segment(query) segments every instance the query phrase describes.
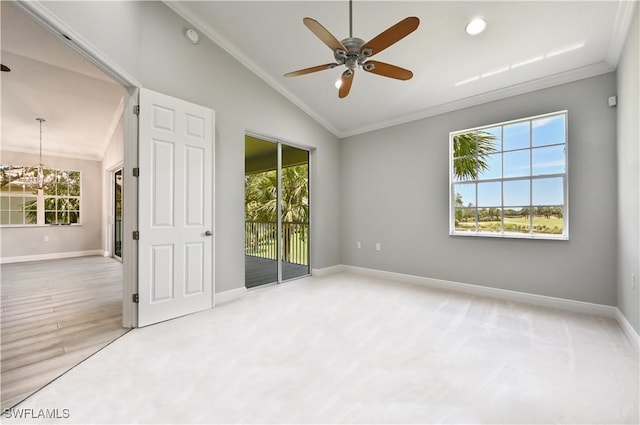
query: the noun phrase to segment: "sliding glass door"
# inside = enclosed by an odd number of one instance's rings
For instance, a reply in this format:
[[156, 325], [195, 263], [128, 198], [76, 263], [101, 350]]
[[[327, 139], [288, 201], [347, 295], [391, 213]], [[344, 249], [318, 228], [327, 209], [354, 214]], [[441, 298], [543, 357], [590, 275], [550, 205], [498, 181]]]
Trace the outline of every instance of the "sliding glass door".
[[121, 260], [122, 258], [122, 217], [123, 171], [124, 170], [120, 169], [114, 173], [114, 196], [113, 215], [114, 219], [113, 250], [113, 256]]
[[280, 246], [282, 270], [282, 281], [310, 274], [309, 264], [309, 151], [303, 150], [289, 146], [281, 145], [282, 162], [281, 173], [281, 210], [280, 215], [281, 219]]
[[245, 140], [245, 283], [247, 288], [278, 281], [277, 195], [278, 169], [278, 144], [247, 136]]
[[245, 141], [245, 283], [247, 288], [286, 280], [308, 275], [310, 271], [309, 264], [309, 151], [247, 135]]

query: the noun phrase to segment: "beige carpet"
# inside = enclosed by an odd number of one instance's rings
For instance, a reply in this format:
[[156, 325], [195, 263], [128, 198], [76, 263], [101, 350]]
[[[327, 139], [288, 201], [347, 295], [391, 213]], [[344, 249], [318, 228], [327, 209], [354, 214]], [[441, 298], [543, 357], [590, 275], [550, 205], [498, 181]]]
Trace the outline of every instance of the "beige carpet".
[[[614, 320], [432, 290], [410, 285], [340, 273], [326, 278], [308, 278], [255, 291], [243, 299], [207, 311], [142, 329], [133, 330], [18, 406], [33, 409], [68, 409], [69, 418], [58, 423], [494, 423], [639, 423], [639, 356]], [[3, 423], [21, 422], [3, 417]]]

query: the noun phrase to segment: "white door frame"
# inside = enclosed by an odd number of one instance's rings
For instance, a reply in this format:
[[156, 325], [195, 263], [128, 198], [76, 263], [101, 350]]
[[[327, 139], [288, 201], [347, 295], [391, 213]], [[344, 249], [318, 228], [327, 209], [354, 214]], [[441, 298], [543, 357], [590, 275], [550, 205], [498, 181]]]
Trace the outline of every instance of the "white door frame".
[[[108, 186], [109, 208], [110, 212], [107, 218], [108, 222], [108, 227], [107, 225], [108, 232], [105, 239], [107, 246], [105, 247], [109, 257], [119, 259], [122, 261], [122, 257], [115, 257], [115, 226], [114, 222], [115, 216], [114, 212], [115, 200], [115, 173], [121, 169], [124, 177], [124, 162], [120, 162], [106, 170], [106, 176], [105, 176]], [[124, 188], [124, 178], [123, 179], [123, 190]]]
[[302, 150], [308, 152], [308, 183], [309, 205], [309, 232], [307, 244], [308, 266], [309, 273], [305, 275], [288, 279], [287, 282], [289, 281], [311, 276], [312, 272], [311, 243], [313, 239], [311, 235], [313, 212], [311, 200], [312, 184], [312, 158], [315, 148], [297, 143], [288, 141], [282, 138], [266, 135], [256, 131], [246, 130], [244, 135], [277, 145], [277, 201], [277, 210], [276, 214], [277, 220], [277, 258], [277, 279], [276, 284], [283, 283], [282, 276], [282, 262], [280, 248], [282, 232], [281, 225], [281, 185], [282, 151], [282, 147], [286, 146]]
[[[138, 167], [138, 122], [137, 117], [134, 113], [134, 107], [138, 105], [138, 95], [141, 84], [127, 72], [112, 60], [101, 53], [86, 40], [70, 27], [47, 9], [44, 3], [36, 1], [14, 3], [70, 47], [86, 58], [124, 87], [125, 91], [124, 100], [124, 157], [123, 178], [132, 178], [133, 168]], [[137, 270], [138, 266], [137, 243], [130, 235], [137, 227], [138, 183], [123, 186], [123, 203], [136, 208], [125, 208], [123, 216], [123, 306], [122, 323], [124, 327], [137, 327], [137, 304], [132, 302], [133, 294], [137, 292]]]

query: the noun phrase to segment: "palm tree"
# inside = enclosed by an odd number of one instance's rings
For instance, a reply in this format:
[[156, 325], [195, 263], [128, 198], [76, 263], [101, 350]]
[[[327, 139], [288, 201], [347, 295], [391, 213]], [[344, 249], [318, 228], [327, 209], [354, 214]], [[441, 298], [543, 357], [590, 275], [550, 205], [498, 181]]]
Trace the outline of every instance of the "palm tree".
[[[281, 183], [282, 187], [281, 206], [281, 214], [283, 226], [283, 261], [292, 261], [291, 248], [291, 241], [296, 233], [300, 239], [306, 238], [306, 226], [300, 226], [295, 223], [307, 223], [309, 216], [308, 193], [308, 164], [283, 168]], [[266, 172], [245, 176], [245, 216], [248, 221], [275, 223], [277, 212], [277, 175], [275, 170]], [[276, 235], [263, 235], [263, 239], [273, 239]]]
[[277, 179], [276, 170], [245, 176], [245, 217], [247, 221], [276, 222], [277, 206]]
[[479, 173], [488, 169], [487, 156], [498, 151], [494, 142], [496, 138], [493, 134], [481, 131], [456, 134], [453, 139], [454, 166], [453, 173], [457, 180], [474, 180], [478, 178]]

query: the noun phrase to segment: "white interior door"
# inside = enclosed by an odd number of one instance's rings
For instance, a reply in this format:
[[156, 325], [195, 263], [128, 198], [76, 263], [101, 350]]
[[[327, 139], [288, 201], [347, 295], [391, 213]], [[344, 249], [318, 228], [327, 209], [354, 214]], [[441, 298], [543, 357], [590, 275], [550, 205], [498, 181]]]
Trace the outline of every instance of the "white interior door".
[[140, 89], [139, 142], [139, 227], [138, 326], [144, 326], [213, 307], [214, 288], [213, 275], [213, 190], [214, 110], [145, 89]]

